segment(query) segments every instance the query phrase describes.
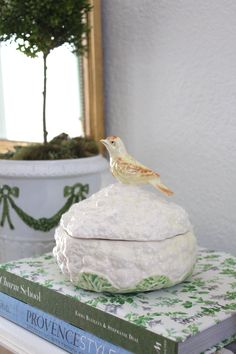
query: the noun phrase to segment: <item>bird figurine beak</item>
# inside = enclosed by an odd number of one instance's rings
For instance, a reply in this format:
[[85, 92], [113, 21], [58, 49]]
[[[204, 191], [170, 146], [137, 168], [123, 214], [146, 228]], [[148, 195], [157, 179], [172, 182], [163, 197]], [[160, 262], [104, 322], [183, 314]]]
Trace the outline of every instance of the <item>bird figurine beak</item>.
[[101, 139], [100, 142], [106, 146], [108, 145], [107, 139]]

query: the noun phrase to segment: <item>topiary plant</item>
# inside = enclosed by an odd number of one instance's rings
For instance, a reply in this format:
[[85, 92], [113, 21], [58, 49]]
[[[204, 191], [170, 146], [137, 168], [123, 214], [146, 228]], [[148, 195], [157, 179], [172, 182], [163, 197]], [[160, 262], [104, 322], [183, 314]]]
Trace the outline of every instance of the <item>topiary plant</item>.
[[17, 49], [29, 57], [36, 58], [40, 52], [43, 57], [44, 76], [43, 101], [43, 138], [44, 144], [47, 144], [46, 110], [47, 88], [47, 60], [48, 56], [53, 49], [66, 44], [70, 47], [71, 51], [79, 55], [83, 55], [86, 50], [86, 39], [89, 29], [86, 19], [88, 14], [92, 9], [89, 0], [0, 0], [0, 41], [14, 41], [17, 45]]

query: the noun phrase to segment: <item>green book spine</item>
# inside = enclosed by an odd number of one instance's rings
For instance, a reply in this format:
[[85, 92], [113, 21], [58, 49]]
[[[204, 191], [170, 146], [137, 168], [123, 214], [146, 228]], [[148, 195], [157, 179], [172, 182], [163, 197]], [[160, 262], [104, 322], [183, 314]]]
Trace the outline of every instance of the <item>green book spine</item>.
[[0, 291], [6, 294], [57, 317], [69, 323], [93, 334], [101, 338], [124, 348], [132, 352], [139, 354], [147, 353], [164, 354], [178, 354], [178, 343], [150, 331], [141, 327], [81, 302], [77, 299], [60, 293], [44, 286], [11, 273], [4, 269], [0, 269]]

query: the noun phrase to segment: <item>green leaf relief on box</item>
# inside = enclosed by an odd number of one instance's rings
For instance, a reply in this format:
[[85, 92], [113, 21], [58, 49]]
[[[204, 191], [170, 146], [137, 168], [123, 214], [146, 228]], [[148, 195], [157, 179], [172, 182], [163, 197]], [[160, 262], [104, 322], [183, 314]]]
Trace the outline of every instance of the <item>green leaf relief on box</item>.
[[155, 289], [159, 289], [170, 286], [174, 284], [167, 276], [163, 275], [151, 276], [142, 280], [138, 283], [131, 287], [127, 288], [119, 289], [112, 285], [110, 281], [104, 277], [96, 274], [87, 272], [84, 272], [79, 274], [77, 278], [77, 286], [84, 289], [99, 292], [111, 292], [117, 293], [126, 292], [134, 292], [147, 291]]

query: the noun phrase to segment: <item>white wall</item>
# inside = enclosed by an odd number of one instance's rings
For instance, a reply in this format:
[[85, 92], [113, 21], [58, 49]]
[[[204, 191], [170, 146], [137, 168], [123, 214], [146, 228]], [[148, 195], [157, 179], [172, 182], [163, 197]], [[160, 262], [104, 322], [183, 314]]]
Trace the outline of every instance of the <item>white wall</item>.
[[163, 181], [176, 192], [172, 200], [181, 205], [188, 211], [200, 244], [215, 249], [236, 253], [236, 0], [102, 0], [104, 61], [106, 129], [108, 135], [113, 134], [122, 137], [132, 155], [161, 174]]

